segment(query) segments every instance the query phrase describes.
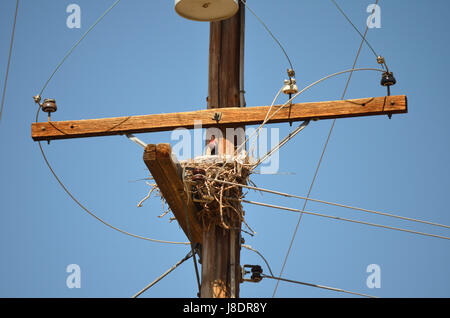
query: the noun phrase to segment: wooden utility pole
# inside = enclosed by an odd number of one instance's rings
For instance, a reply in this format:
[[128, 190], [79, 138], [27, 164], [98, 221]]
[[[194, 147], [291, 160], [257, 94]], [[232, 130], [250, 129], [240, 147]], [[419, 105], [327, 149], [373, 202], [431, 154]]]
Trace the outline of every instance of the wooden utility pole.
[[[407, 100], [405, 95], [363, 98], [359, 99], [293, 104], [288, 107], [280, 105], [242, 108], [245, 104], [243, 92], [243, 64], [245, 12], [244, 7], [241, 2], [239, 12], [230, 19], [210, 23], [210, 45], [208, 99], [208, 109], [204, 110], [176, 113], [80, 120], [60, 121], [52, 121], [33, 123], [31, 129], [31, 137], [36, 141], [119, 135], [166, 131], [178, 128], [194, 129], [196, 121], [201, 120], [203, 128], [207, 128], [207, 141], [214, 133], [210, 130], [218, 131], [218, 154], [234, 155], [236, 145], [240, 145], [245, 137], [245, 126], [260, 124], [268, 117], [267, 124], [309, 120], [317, 120], [408, 113]], [[191, 242], [202, 246], [202, 267], [201, 298], [212, 298], [239, 297], [240, 272], [241, 220], [237, 218], [229, 220], [229, 229], [214, 225], [202, 223], [196, 206], [180, 172], [180, 167], [172, 154], [172, 150], [169, 144], [153, 144], [147, 146], [144, 152], [143, 159], [183, 231]], [[53, 110], [43, 104], [38, 105], [45, 111], [50, 112], [56, 110], [56, 104]], [[233, 135], [227, 134], [227, 128], [233, 128]], [[36, 96], [35, 101], [40, 103], [40, 96]], [[242, 133], [236, 135], [236, 129]]]
[[[218, 109], [221, 118], [220, 108], [245, 106], [242, 97], [244, 33], [245, 9], [241, 3], [239, 12], [230, 19], [210, 23], [209, 83], [208, 90], [208, 109]], [[231, 229], [225, 229], [217, 225], [206, 226], [203, 230], [201, 298], [238, 298], [241, 273], [240, 266], [240, 256], [241, 238], [240, 234], [241, 220], [231, 220]], [[221, 136], [218, 141], [218, 154], [234, 155], [235, 148], [244, 136], [230, 136], [226, 131], [226, 126], [220, 126]], [[207, 133], [207, 141], [212, 133]], [[243, 131], [244, 127], [234, 127], [239, 128]]]

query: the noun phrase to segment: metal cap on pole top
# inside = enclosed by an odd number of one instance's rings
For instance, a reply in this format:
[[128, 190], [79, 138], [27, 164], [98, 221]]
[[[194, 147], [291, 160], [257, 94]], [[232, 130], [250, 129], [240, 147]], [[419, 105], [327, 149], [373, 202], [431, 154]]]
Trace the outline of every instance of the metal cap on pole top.
[[239, 7], [238, 0], [175, 0], [175, 9], [178, 14], [183, 17], [191, 20], [200, 21], [209, 21], [209, 22], [222, 20], [227, 19], [235, 15], [238, 11]]

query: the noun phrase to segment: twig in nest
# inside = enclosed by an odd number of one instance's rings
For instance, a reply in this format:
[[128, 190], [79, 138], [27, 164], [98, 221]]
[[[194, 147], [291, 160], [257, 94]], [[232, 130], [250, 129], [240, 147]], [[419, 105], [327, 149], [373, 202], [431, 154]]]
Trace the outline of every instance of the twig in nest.
[[151, 184], [147, 182], [146, 181], [147, 185], [148, 185], [152, 187], [151, 189], [145, 198], [140, 201], [137, 206], [138, 207], [142, 207], [143, 202], [144, 202], [149, 198], [152, 193], [157, 187], [157, 185], [155, 184]]
[[223, 217], [223, 204], [222, 199], [223, 201], [223, 195], [224, 185], [222, 184], [220, 192], [220, 196], [219, 201], [220, 209], [219, 207], [221, 222], [223, 227], [227, 230], [231, 228], [225, 224]]
[[[168, 206], [166, 210], [165, 205], [166, 202], [162, 195], [160, 195], [162, 204], [162, 208], [163, 212], [162, 214], [158, 216], [158, 218], [162, 218], [163, 217], [170, 212], [171, 212], [171, 210], [169, 206]], [[172, 220], [172, 218], [171, 218], [169, 222], [173, 221]]]
[[170, 209], [168, 209], [164, 211], [163, 212], [162, 214], [158, 216], [158, 218], [162, 218], [163, 217], [170, 212]]
[[[182, 164], [186, 168], [185, 182], [191, 185], [190, 191], [199, 212], [198, 216], [205, 228], [216, 225], [228, 230], [233, 227], [234, 220], [244, 222], [250, 231], [255, 232], [245, 223], [244, 216], [244, 212], [241, 205], [233, 201], [243, 198], [242, 188], [238, 184], [247, 184], [250, 171], [246, 166], [238, 162], [228, 163], [223, 167], [220, 163], [196, 162], [187, 162]], [[215, 180], [223, 180], [235, 183], [235, 185], [225, 185]]]

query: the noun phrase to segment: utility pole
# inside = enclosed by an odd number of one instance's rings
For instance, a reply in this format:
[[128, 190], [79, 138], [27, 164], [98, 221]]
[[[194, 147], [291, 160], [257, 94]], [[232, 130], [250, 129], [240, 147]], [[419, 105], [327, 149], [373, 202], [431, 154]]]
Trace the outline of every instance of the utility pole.
[[[34, 141], [45, 141], [156, 132], [169, 131], [178, 128], [194, 129], [199, 119], [207, 130], [207, 140], [211, 137], [213, 129], [217, 133], [218, 143], [217, 155], [235, 155], [236, 146], [241, 145], [245, 138], [245, 125], [259, 125], [267, 118], [267, 124], [312, 120], [403, 114], [408, 112], [406, 95], [391, 96], [388, 89], [388, 96], [362, 98], [358, 99], [291, 104], [287, 107], [280, 105], [245, 107], [243, 84], [244, 74], [243, 70], [245, 14], [244, 5], [240, 2], [239, 11], [229, 19], [210, 23], [209, 75], [207, 109], [177, 113], [153, 114], [134, 116], [62, 121], [52, 121], [50, 114], [58, 109], [54, 99], [45, 99], [42, 104], [40, 95], [33, 97], [43, 111], [49, 113], [48, 122], [39, 122], [31, 124], [31, 135]], [[229, 214], [228, 229], [212, 224], [203, 224], [198, 215], [198, 210], [180, 172], [180, 168], [169, 144], [151, 144], [146, 146], [143, 157], [145, 163], [184, 233], [193, 245], [202, 245], [201, 257], [202, 265], [200, 297], [205, 298], [238, 298], [241, 279], [240, 254], [242, 220], [233, 213]], [[182, 10], [201, 15], [210, 6], [206, 3], [198, 10], [191, 1], [177, 0], [176, 5]], [[381, 85], [389, 87], [395, 83], [392, 73], [383, 72]], [[191, 3], [191, 7], [182, 5]]]
[[[222, 117], [219, 109], [229, 107], [245, 107], [243, 96], [243, 63], [245, 20], [245, 8], [241, 2], [238, 14], [229, 19], [210, 23], [209, 81], [208, 92], [208, 109], [218, 109], [218, 118]], [[240, 261], [241, 235], [240, 237], [241, 221], [236, 218], [232, 220], [230, 230], [216, 225], [207, 226], [203, 229], [201, 298], [238, 298], [241, 274]], [[226, 127], [221, 126], [221, 137], [218, 141], [218, 154], [234, 155], [235, 149], [245, 138], [244, 127], [237, 127], [238, 135], [227, 133]], [[207, 130], [207, 141], [212, 133]]]

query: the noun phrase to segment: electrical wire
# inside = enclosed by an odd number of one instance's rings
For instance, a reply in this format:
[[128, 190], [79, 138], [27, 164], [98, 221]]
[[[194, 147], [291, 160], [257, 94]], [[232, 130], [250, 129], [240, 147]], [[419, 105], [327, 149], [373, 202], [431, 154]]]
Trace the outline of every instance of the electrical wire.
[[[336, 121], [335, 118], [332, 123], [325, 143], [315, 170], [315, 172], [308, 191], [307, 198], [309, 198], [315, 182], [323, 160], [326, 151], [333, 132]], [[301, 213], [298, 220], [285, 257], [279, 277], [282, 277], [287, 261], [297, 233], [302, 219], [303, 213]], [[365, 32], [353, 64], [352, 69], [355, 69], [358, 60], [368, 31], [368, 24], [365, 31]], [[342, 96], [342, 100], [344, 99], [350, 82], [353, 75], [354, 71], [351, 71], [347, 80]], [[273, 297], [275, 297], [279, 284], [279, 280], [274, 288]], [[305, 209], [309, 199], [306, 199], [303, 206], [302, 210]], [[376, 0], [376, 5], [378, 4], [379, 0]]]
[[289, 57], [285, 49], [281, 43], [277, 38], [271, 31], [269, 28], [259, 16], [247, 5], [246, 1], [242, 0], [240, 0], [244, 5], [252, 14], [252, 15], [256, 17], [257, 19], [263, 26], [269, 34], [271, 36], [281, 49], [286, 58], [287, 59], [290, 66], [290, 69], [294, 70], [294, 68], [290, 58]]
[[286, 197], [299, 199], [311, 201], [339, 207], [351, 209], [364, 212], [395, 218], [429, 225], [450, 229], [450, 226], [443, 224], [411, 218], [373, 210], [365, 209], [357, 207], [331, 202], [326, 201], [312, 198], [307, 198], [302, 196], [290, 194], [268, 189], [241, 184], [231, 182], [222, 180], [216, 180], [211, 178], [207, 178], [213, 181], [230, 185], [233, 185], [257, 191], [269, 193]]
[[307, 120], [302, 123], [280, 142], [261, 158], [254, 164], [250, 170], [252, 171], [255, 169], [263, 162], [277, 151], [284, 145], [292, 139], [305, 128], [309, 125], [310, 121], [311, 120]]
[[369, 295], [350, 291], [337, 288], [321, 285], [309, 283], [297, 281], [283, 278], [270, 276], [264, 274], [260, 275], [264, 278], [273, 279], [279, 281], [277, 282], [281, 281], [293, 283], [302, 285], [312, 287], [329, 290], [337, 292], [345, 293], [369, 298], [377, 298], [377, 297]]
[[[239, 153], [241, 149], [254, 135], [259, 133], [259, 131], [263, 128], [265, 124], [269, 122], [277, 113], [301, 94], [322, 82], [333, 77], [347, 73], [351, 72], [364, 71], [371, 71], [384, 72], [384, 70], [375, 68], [353, 68], [351, 69], [342, 71], [331, 74], [324, 77], [314, 82], [307, 86], [290, 98], [287, 102], [282, 105], [277, 106], [278, 108], [269, 116], [266, 115], [266, 118], [261, 125], [246, 138], [235, 150], [235, 154]], [[225, 162], [221, 168], [216, 175], [216, 180], [219, 173], [225, 168]], [[275, 99], [276, 100], [277, 96]]]
[[[282, 109], [296, 98], [301, 94], [322, 82], [333, 77], [347, 73], [351, 72], [364, 71], [370, 71], [385, 72], [384, 70], [375, 68], [353, 68], [348, 70], [337, 72], [324, 77], [318, 80], [307, 86], [290, 98], [285, 104], [278, 106], [277, 110], [276, 110], [269, 116], [266, 115], [266, 118], [262, 124], [254, 131], [238, 146], [234, 152], [236, 154], [238, 154], [242, 147], [256, 134], [262, 129], [264, 125], [268, 122]], [[216, 174], [216, 180], [220, 173], [224, 168], [226, 164], [226, 160], [220, 168]]]
[[[369, 27], [367, 26], [362, 40], [358, 49], [352, 68], [353, 69], [355, 68], [359, 58], [362, 48], [364, 44], [364, 40], [366, 39]], [[347, 80], [346, 85], [343, 92], [341, 99], [343, 100], [344, 99], [348, 89], [348, 87], [353, 75], [353, 72], [350, 72], [349, 76]], [[378, 4], [378, 0], [376, 1], [376, 5]]]
[[[193, 260], [196, 277], [198, 288], [198, 295], [202, 294], [201, 293], [201, 288], [200, 277], [196, 259], [195, 254], [194, 246], [192, 242], [192, 234], [189, 220], [188, 216], [186, 200], [182, 200], [186, 224], [190, 241], [191, 251], [193, 256]], [[185, 168], [183, 168], [182, 176], [183, 178], [183, 184], [185, 188], [185, 193], [189, 193], [185, 182]]]
[[190, 251], [183, 259], [178, 262], [164, 273], [159, 277], [148, 285], [143, 289], [135, 294], [132, 298], [136, 298], [140, 296], [143, 293], [152, 287], [161, 280], [174, 270], [183, 263], [190, 258], [193, 257], [192, 251]]
[[324, 289], [339, 292], [351, 294], [359, 296], [367, 297], [372, 298], [376, 298], [376, 297], [364, 294], [354, 292], [337, 288], [322, 285], [302, 282], [292, 280], [283, 278], [275, 277], [266, 258], [257, 250], [248, 245], [242, 245], [242, 248], [243, 247], [254, 252], [262, 258], [266, 265], [271, 275], [266, 275], [264, 274], [260, 275], [264, 278], [267, 278], [277, 280], [293, 283], [299, 284], [312, 287]]
[[248, 140], [251, 138], [267, 123], [281, 110], [301, 94], [322, 82], [333, 77], [347, 73], [353, 72], [364, 71], [373, 71], [380, 72], [384, 73], [385, 71], [381, 69], [373, 68], [354, 68], [342, 71], [331, 74], [324, 77], [314, 82], [307, 86], [297, 93], [295, 95], [282, 105], [277, 106], [277, 108], [270, 116], [266, 116], [266, 120], [264, 120], [262, 124], [251, 134], [237, 147], [236, 152], [238, 153]]
[[2, 94], [0, 110], [0, 123], [1, 121], [3, 112], [6, 93], [7, 85], [9, 74], [10, 65], [12, 54], [15, 32], [17, 17], [19, 5], [19, 0], [16, 1], [16, 5], [13, 24], [11, 37], [9, 51], [8, 59], [7, 64], [3, 90]]
[[249, 250], [254, 252], [262, 258], [266, 265], [271, 275], [274, 276], [274, 275], [268, 262], [264, 256], [257, 250], [248, 245], [243, 244], [242, 247], [243, 247]]
[[[280, 95], [282, 93], [283, 87], [278, 91], [278, 92], [275, 97], [269, 108], [263, 121], [263, 123], [267, 121], [268, 118], [271, 111]], [[255, 139], [251, 146], [249, 148], [249, 153], [251, 153], [256, 145], [257, 139], [260, 133], [261, 129], [257, 129]], [[243, 145], [244, 144], [248, 141], [244, 141]], [[250, 139], [249, 137], [248, 140]]]
[[[337, 3], [335, 0], [331, 0], [340, 12], [351, 25], [354, 29], [360, 36], [363, 40], [368, 46], [369, 48], [375, 56], [376, 57], [380, 56], [376, 53], [376, 52], [372, 46], [366, 38], [358, 29], [348, 16], [343, 10]], [[373, 12], [372, 13], [373, 15]]]
[[[136, 238], [148, 241], [159, 243], [173, 244], [182, 245], [190, 245], [190, 242], [178, 242], [161, 240], [149, 238], [133, 234], [126, 231], [120, 229], [110, 224], [102, 219], [92, 212], [87, 208], [74, 196], [60, 179], [54, 170], [47, 158], [43, 149], [40, 141], [38, 141], [39, 149], [40, 147], [41, 154], [47, 166], [59, 184], [70, 198], [81, 208], [90, 215], [108, 227], [123, 234]], [[36, 122], [38, 122], [38, 115], [39, 117], [40, 108], [38, 108], [36, 115]]]
[[[310, 121], [308, 120], [306, 121], [305, 121], [301, 124], [293, 131], [273, 148], [261, 158], [252, 166], [251, 171], [252, 171], [274, 153], [280, 149], [280, 148], [294, 137], [300, 132], [308, 125]], [[263, 122], [265, 122], [267, 119], [275, 103], [283, 89], [284, 88], [281, 88], [275, 97], [274, 100], [268, 110], [265, 118]], [[252, 153], [252, 151], [256, 145], [257, 139], [262, 129], [262, 126], [261, 129], [257, 130], [258, 131], [256, 135], [253, 143], [251, 147], [250, 148], [249, 153]]]
[[84, 34], [74, 45], [66, 54], [51, 74], [50, 76], [45, 83], [39, 94], [39, 96], [41, 96], [51, 80], [59, 69], [64, 63], [74, 50], [81, 42], [96, 26], [118, 3], [122, 0], [117, 0], [93, 23], [93, 24]]
[[172, 244], [187, 245], [191, 244], [187, 242], [178, 242], [161, 240], [149, 238], [133, 234], [120, 229], [110, 224], [99, 217], [92, 212], [88, 209], [81, 203], [75, 197], [62, 182], [53, 169], [48, 160], [41, 145], [40, 141], [37, 141], [43, 158], [51, 172], [60, 185], [73, 201], [86, 212], [93, 217], [108, 227], [121, 233], [132, 237], [153, 242], [160, 243]]
[[400, 228], [383, 225], [367, 222], [357, 220], [338, 217], [319, 213], [313, 212], [292, 208], [253, 201], [242, 199], [235, 199], [242, 202], [255, 205], [271, 208], [283, 210], [316, 216], [354, 223], [376, 227], [393, 230], [414, 234], [431, 237], [443, 239], [450, 240], [450, 237], [443, 236], [421, 232]]
[[[60, 179], [55, 172], [47, 158], [43, 149], [40, 141], [37, 141], [43, 158], [47, 166], [57, 181], [63, 189], [76, 204], [86, 212], [93, 217], [108, 227], [123, 234], [136, 238], [152, 242], [169, 244], [190, 245], [190, 242], [178, 242], [161, 240], [149, 238], [133, 234], [126, 231], [120, 229], [110, 224], [99, 217], [92, 212], [81, 203], [69, 190]], [[55, 74], [71, 54], [74, 50], [81, 42], [95, 27], [121, 0], [116, 0], [94, 23], [86, 32], [75, 44], [67, 53], [52, 73], [48, 80], [45, 83], [39, 94], [39, 95], [43, 95], [42, 94]], [[40, 110], [40, 106], [38, 108], [35, 121], [37, 124]]]
[[324, 289], [351, 294], [366, 297], [371, 297], [376, 298], [376, 297], [349, 291], [337, 288], [321, 285], [302, 282], [287, 279], [283, 278], [275, 277], [268, 262], [264, 256], [257, 250], [248, 245], [243, 244], [242, 247], [254, 252], [263, 259], [271, 275], [266, 275], [264, 274], [260, 275], [264, 278], [274, 279], [287, 282], [299, 284], [307, 286], [319, 288]]
[[[83, 206], [68, 190], [60, 180], [50, 165], [46, 157], [40, 142], [39, 141], [39, 146], [44, 159], [51, 172], [69, 196], [81, 207], [92, 216], [106, 225], [122, 233], [135, 237], [156, 242], [176, 244], [189, 244], [191, 243], [173, 242], [150, 239], [139, 236], [123, 231], [112, 226], [96, 216]], [[87, 35], [109, 11], [113, 9], [121, 0], [117, 0], [94, 24], [70, 50], [58, 65], [45, 84], [40, 94], [41, 95], [55, 74], [72, 52]], [[244, 0], [240, 0], [249, 10], [263, 25], [280, 47], [285, 55], [292, 69], [293, 69], [291, 61], [285, 50], [277, 38], [273, 34], [267, 26], [247, 5]], [[193, 256], [191, 251], [185, 258], [176, 264], [159, 278], [148, 286], [143, 290], [135, 295], [135, 298], [151, 287], [189, 258]], [[314, 287], [324, 288], [342, 292], [348, 292], [343, 290], [312, 284], [293, 281], [280, 278], [264, 275], [264, 277], [274, 279], [297, 283]], [[259, 252], [248, 246], [243, 246], [255, 252], [262, 257], [271, 272], [270, 267], [266, 260]], [[350, 293], [370, 297], [370, 296], [349, 292]], [[425, 235], [427, 234], [416, 232], [419, 234]], [[367, 41], [365, 42], [371, 47]], [[3, 108], [3, 100], [2, 102], [2, 110]], [[345, 218], [340, 220], [346, 220]], [[1, 119], [1, 112], [0, 117]]]
[[[269, 116], [266, 115], [266, 118], [261, 125], [246, 138], [235, 150], [235, 154], [239, 153], [242, 147], [256, 134], [258, 134], [265, 124], [271, 120], [278, 112], [291, 102], [301, 94], [322, 82], [333, 77], [347, 73], [351, 72], [364, 71], [371, 71], [384, 72], [384, 70], [375, 68], [354, 68], [342, 71], [331, 74], [324, 77], [318, 80], [307, 86], [290, 98], [287, 102], [282, 105], [279, 105], [277, 109]], [[224, 162], [221, 167], [218, 171], [216, 175], [216, 180], [221, 171], [224, 169], [226, 162]], [[275, 99], [276, 100], [277, 96]]]

